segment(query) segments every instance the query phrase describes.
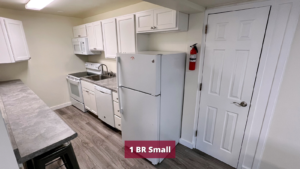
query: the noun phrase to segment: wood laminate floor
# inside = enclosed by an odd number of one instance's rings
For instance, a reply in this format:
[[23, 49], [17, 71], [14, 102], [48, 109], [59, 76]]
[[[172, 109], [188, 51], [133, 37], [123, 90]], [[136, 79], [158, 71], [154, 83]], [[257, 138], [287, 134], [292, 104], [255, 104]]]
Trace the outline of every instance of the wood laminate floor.
[[[79, 164], [81, 169], [120, 169], [124, 168], [129, 169], [192, 169], [232, 169], [232, 167], [197, 150], [192, 150], [180, 144], [176, 146], [176, 159], [165, 159], [161, 164], [154, 166], [144, 159], [124, 159], [124, 150], [121, 137], [121, 133], [117, 130], [109, 126], [102, 122], [95, 116], [90, 113], [84, 113], [72, 106], [70, 106], [55, 111], [72, 129], [78, 133], [78, 137], [72, 141], [72, 144]], [[47, 169], [58, 168], [62, 163], [62, 161], [58, 160], [47, 167]]]

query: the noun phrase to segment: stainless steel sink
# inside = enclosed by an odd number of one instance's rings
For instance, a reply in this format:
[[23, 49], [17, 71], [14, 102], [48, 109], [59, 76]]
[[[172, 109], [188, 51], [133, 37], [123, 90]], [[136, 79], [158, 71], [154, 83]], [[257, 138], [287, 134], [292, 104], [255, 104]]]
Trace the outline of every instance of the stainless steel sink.
[[96, 75], [92, 76], [89, 76], [85, 78], [95, 81], [104, 80], [104, 79], [113, 78], [111, 76], [103, 75]]

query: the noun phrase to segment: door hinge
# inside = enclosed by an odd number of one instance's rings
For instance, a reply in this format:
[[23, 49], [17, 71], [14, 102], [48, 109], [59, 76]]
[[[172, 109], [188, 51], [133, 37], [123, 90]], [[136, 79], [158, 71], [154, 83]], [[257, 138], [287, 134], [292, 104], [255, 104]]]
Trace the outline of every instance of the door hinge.
[[202, 91], [202, 82], [199, 87], [199, 90]]
[[205, 34], [209, 33], [208, 32], [208, 25], [206, 25], [205, 28]]
[[195, 132], [195, 136], [197, 137], [197, 129]]

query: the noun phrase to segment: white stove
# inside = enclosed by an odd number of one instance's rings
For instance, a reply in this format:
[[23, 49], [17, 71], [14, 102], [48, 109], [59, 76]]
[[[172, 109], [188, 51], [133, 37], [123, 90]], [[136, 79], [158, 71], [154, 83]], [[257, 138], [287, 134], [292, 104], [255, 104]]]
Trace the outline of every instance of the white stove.
[[101, 75], [102, 73], [102, 67], [100, 63], [89, 63], [88, 61], [85, 65], [87, 71], [85, 72], [81, 72], [69, 74], [67, 77], [68, 86], [71, 100], [72, 105], [76, 107], [81, 110], [81, 111], [86, 112], [86, 110], [84, 104], [81, 82], [80, 78], [83, 77], [91, 76], [96, 75]]

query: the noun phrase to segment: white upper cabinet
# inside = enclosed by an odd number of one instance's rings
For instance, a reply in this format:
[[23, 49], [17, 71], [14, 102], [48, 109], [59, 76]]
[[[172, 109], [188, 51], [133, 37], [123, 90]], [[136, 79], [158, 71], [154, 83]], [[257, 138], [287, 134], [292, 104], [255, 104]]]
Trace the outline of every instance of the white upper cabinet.
[[0, 18], [0, 52], [0, 63], [13, 63], [19, 61], [29, 60], [30, 56], [26, 39], [24, 30], [23, 25], [21, 21], [4, 18]]
[[96, 48], [99, 50], [104, 50], [103, 41], [102, 26], [100, 21], [96, 22], [94, 22], [93, 25], [95, 33], [96, 39]]
[[109, 19], [105, 20], [102, 21], [103, 37], [104, 46], [105, 56], [107, 58], [116, 58], [118, 51], [117, 36], [116, 25], [116, 21], [114, 17], [113, 19]]
[[5, 26], [4, 21], [4, 20], [0, 18], [0, 52], [0, 63], [11, 63], [15, 62], [13, 56], [12, 50], [10, 46], [8, 37]]
[[95, 22], [87, 24], [86, 25], [87, 34], [89, 45], [90, 50], [104, 50], [103, 46], [103, 42], [102, 29], [101, 23], [102, 22], [98, 21], [96, 22]]
[[169, 29], [176, 28], [177, 24], [175, 23], [177, 22], [176, 15], [176, 11], [170, 9], [164, 8], [160, 9], [158, 9], [154, 10], [154, 29], [162, 30], [165, 29]]
[[75, 38], [80, 37], [86, 37], [87, 35], [86, 26], [84, 25], [81, 25], [73, 27], [73, 33]]
[[185, 14], [171, 9], [165, 8], [159, 8], [157, 9], [140, 12], [136, 14], [136, 27], [137, 33], [141, 33], [167, 31], [187, 31], [188, 29], [188, 14]]
[[155, 11], [151, 10], [146, 11], [140, 12], [136, 14], [136, 28], [138, 32], [143, 31], [147, 31], [152, 30], [154, 23], [154, 17], [153, 12]]
[[117, 29], [118, 41], [118, 45], [119, 53], [133, 53], [136, 51], [136, 47], [135, 28], [135, 20], [134, 15], [128, 15], [124, 16], [116, 18], [117, 22]]

